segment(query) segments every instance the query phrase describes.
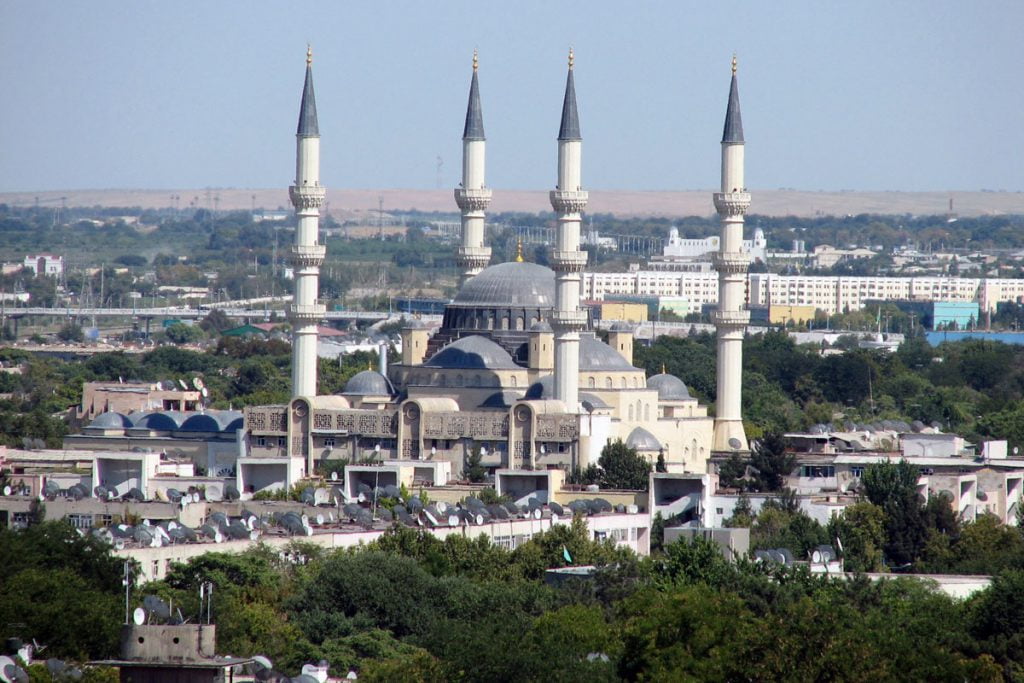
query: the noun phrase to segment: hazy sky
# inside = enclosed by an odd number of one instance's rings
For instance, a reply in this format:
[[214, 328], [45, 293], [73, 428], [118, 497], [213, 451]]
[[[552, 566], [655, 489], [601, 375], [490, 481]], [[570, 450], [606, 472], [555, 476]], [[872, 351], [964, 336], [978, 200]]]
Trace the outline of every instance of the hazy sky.
[[0, 0], [0, 191], [100, 188], [284, 187], [294, 176], [294, 137], [307, 42], [312, 43], [322, 145], [322, 180], [331, 188], [434, 188], [440, 155], [444, 188], [458, 183], [461, 135], [474, 47], [478, 47], [491, 188], [546, 189], [555, 185], [555, 149], [568, 46], [576, 49], [576, 81], [584, 145], [584, 185], [590, 189], [696, 189], [717, 185], [720, 141], [733, 50], [739, 54], [742, 113], [747, 142], [747, 181], [750, 188], [939, 190], [1024, 189], [1024, 1], [894, 2], [554, 2], [422, 2], [64, 2]]

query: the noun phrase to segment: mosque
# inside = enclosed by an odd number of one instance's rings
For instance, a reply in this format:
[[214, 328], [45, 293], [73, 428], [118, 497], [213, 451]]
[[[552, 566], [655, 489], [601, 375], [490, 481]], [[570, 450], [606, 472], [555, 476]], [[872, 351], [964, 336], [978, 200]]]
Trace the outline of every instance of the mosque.
[[319, 132], [312, 77], [312, 59], [309, 51], [297, 133], [297, 171], [290, 195], [299, 220], [291, 259], [295, 269], [295, 294], [287, 314], [293, 326], [293, 396], [288, 405], [252, 406], [245, 409], [242, 453], [237, 470], [239, 490], [249, 492], [291, 483], [313, 472], [321, 460], [345, 458], [354, 461], [420, 461], [425, 470], [440, 462], [457, 477], [474, 451], [487, 469], [570, 470], [596, 463], [605, 444], [620, 439], [653, 461], [661, 454], [672, 471], [705, 472], [710, 453], [747, 451], [740, 410], [741, 337], [749, 315], [743, 308], [743, 283], [750, 256], [742, 250], [743, 218], [750, 199], [743, 182], [743, 137], [734, 60], [722, 148], [721, 191], [713, 195], [723, 228], [714, 263], [719, 273], [721, 298], [715, 321], [718, 328], [718, 393], [717, 418], [691, 396], [681, 379], [664, 373], [649, 377], [633, 364], [633, 328], [616, 323], [602, 342], [580, 303], [580, 278], [588, 257], [580, 247], [581, 215], [589, 199], [581, 181], [582, 141], [574, 78], [574, 58], [571, 49], [557, 144], [557, 182], [549, 197], [558, 221], [557, 242], [550, 254], [551, 268], [522, 260], [490, 265], [491, 251], [484, 243], [485, 213], [493, 193], [485, 184], [485, 139], [476, 53], [464, 128], [462, 181], [453, 193], [462, 215], [462, 238], [457, 254], [462, 286], [445, 310], [439, 330], [412, 320], [402, 332], [402, 360], [388, 367], [383, 353], [380, 367], [359, 372], [338, 395], [318, 395], [316, 388], [316, 327], [325, 311], [317, 299], [319, 270], [326, 252], [319, 242], [319, 213], [326, 192], [319, 182]]

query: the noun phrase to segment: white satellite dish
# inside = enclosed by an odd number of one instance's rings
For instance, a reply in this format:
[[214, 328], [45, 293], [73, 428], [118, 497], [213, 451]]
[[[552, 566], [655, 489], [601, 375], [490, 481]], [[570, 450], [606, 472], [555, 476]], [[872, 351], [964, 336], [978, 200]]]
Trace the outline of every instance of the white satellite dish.
[[322, 526], [324, 523], [324, 516], [321, 514], [317, 514], [316, 517], [316, 522], [318, 526]]
[[209, 484], [206, 488], [205, 493], [206, 499], [211, 502], [218, 502], [222, 500], [223, 496], [223, 488], [218, 484]]
[[179, 378], [178, 383], [183, 390], [188, 390], [189, 386], [188, 385], [185, 381], [184, 379], [180, 379]]
[[215, 543], [221, 543], [224, 541], [224, 537], [220, 531], [216, 531], [214, 535], [214, 539]]
[[3, 491], [3, 495], [6, 496], [10, 496], [12, 492], [12, 490], [10, 486], [4, 486]]
[[337, 481], [338, 479], [338, 475], [337, 471], [332, 471], [330, 477], [332, 481]]
[[273, 668], [272, 662], [266, 657], [262, 655], [257, 655], [252, 657], [253, 662], [257, 664], [264, 669], [268, 669], [268, 670]]
[[192, 379], [192, 384], [195, 389], [200, 391], [205, 387], [204, 383], [200, 377], [196, 377]]
[[141, 607], [139, 607], [134, 610], [133, 615], [133, 621], [135, 625], [144, 625], [146, 618], [146, 611]]
[[533, 511], [533, 518], [536, 520], [540, 520], [542, 516], [542, 511], [538, 508]]
[[552, 524], [557, 523], [559, 518], [557, 514], [557, 513], [552, 512], [551, 515], [551, 520]]
[[201, 389], [200, 390], [201, 394], [204, 398], [208, 397], [209, 393], [208, 389], [205, 386]]

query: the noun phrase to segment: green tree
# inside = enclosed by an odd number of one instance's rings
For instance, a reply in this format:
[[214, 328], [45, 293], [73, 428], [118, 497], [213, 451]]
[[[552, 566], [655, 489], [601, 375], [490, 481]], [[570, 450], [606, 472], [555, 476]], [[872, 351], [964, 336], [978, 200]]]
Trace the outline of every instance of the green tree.
[[84, 333], [81, 326], [70, 322], [62, 326], [57, 333], [57, 337], [62, 341], [67, 342], [73, 342], [78, 343], [84, 341]]
[[188, 344], [200, 341], [204, 336], [201, 328], [183, 323], [176, 323], [167, 327], [164, 332], [168, 339], [177, 344]]
[[605, 488], [635, 490], [647, 490], [651, 466], [647, 459], [639, 455], [635, 449], [625, 445], [620, 439], [605, 445], [598, 460], [598, 465], [601, 471], [600, 478], [601, 486]]
[[828, 526], [828, 535], [830, 539], [838, 538], [841, 545], [845, 570], [852, 572], [877, 572], [883, 570], [883, 548], [886, 542], [885, 513], [881, 507], [865, 501], [846, 507], [840, 516], [832, 518]]
[[757, 490], [764, 491], [778, 491], [782, 489], [788, 476], [792, 473], [796, 463], [795, 455], [786, 451], [785, 441], [782, 434], [771, 432], [766, 434], [754, 443], [751, 455], [751, 465], [756, 470], [755, 483]]

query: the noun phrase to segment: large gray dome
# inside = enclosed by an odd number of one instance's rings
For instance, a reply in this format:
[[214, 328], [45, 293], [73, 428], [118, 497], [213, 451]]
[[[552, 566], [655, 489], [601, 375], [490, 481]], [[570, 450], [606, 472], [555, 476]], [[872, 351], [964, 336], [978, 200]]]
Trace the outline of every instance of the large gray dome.
[[488, 267], [465, 283], [453, 300], [453, 304], [476, 306], [484, 305], [496, 306], [554, 307], [555, 303], [555, 274], [551, 269], [534, 263], [524, 262], [509, 262]]
[[678, 377], [665, 373], [651, 376], [647, 381], [647, 388], [657, 390], [659, 400], [664, 401], [671, 401], [688, 400], [692, 398], [685, 384]]
[[598, 371], [635, 370], [631, 363], [627, 362], [625, 358], [605, 343], [596, 338], [592, 333], [581, 333], [579, 347], [579, 371]]
[[369, 396], [390, 396], [394, 394], [394, 390], [389, 380], [378, 372], [373, 370], [364, 370], [351, 377], [346, 384], [342, 394]]
[[501, 346], [487, 338], [479, 335], [470, 335], [462, 338], [444, 347], [422, 365], [428, 367], [458, 369], [485, 369], [496, 370], [521, 369]]

